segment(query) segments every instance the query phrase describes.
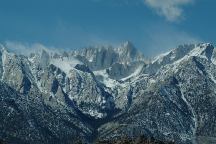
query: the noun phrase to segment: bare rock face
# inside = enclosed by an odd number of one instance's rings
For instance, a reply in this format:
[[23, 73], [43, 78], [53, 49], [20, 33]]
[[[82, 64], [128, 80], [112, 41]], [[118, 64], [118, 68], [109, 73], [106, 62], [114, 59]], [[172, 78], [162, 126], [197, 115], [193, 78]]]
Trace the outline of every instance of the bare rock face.
[[147, 63], [143, 56], [129, 41], [120, 46], [116, 48], [104, 46], [105, 47], [94, 47], [62, 53], [53, 52], [50, 50], [43, 50], [33, 53], [29, 56], [17, 55], [1, 46], [0, 57], [0, 76], [1, 80], [0, 85], [0, 130], [0, 139], [12, 143], [16, 142], [23, 143], [29, 143], [33, 142], [42, 143], [68, 143], [81, 140], [84, 143], [92, 143], [96, 140], [108, 141], [111, 139], [114, 141], [125, 136], [132, 139], [143, 135], [149, 137], [153, 137], [160, 140], [178, 143], [188, 143], [199, 142], [200, 138], [216, 137], [216, 96], [215, 92], [216, 80], [216, 51], [213, 45], [209, 44], [187, 45], [182, 45], [158, 57]]
[[14, 54], [8, 53], [7, 50], [3, 49], [2, 52], [2, 80], [10, 86], [14, 88], [19, 92], [25, 94], [27, 94], [30, 90], [32, 86], [32, 80], [33, 76], [31, 75], [30, 70], [28, 66], [28, 62], [24, 56], [18, 56]]

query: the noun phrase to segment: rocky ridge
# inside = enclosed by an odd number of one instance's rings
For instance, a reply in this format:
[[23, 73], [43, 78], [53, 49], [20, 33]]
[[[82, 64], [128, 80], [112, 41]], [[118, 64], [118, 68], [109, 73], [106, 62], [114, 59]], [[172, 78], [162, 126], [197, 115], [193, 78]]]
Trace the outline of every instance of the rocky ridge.
[[[182, 45], [164, 54], [160, 55], [148, 63], [144, 57], [130, 42], [127, 42], [116, 48], [110, 47], [92, 47], [68, 52], [58, 53], [43, 49], [28, 56], [22, 55], [18, 55], [8, 51], [4, 46], [1, 46], [0, 57], [0, 75], [1, 79], [0, 86], [1, 94], [0, 117], [2, 122], [0, 126], [2, 130], [0, 133], [0, 139], [11, 142], [29, 143], [36, 140], [40, 143], [51, 143], [54, 141], [61, 143], [69, 143], [78, 137], [84, 141], [92, 143], [95, 139], [107, 140], [120, 138], [124, 136], [133, 137], [138, 137], [144, 135], [166, 141], [173, 141], [176, 143], [186, 143], [199, 142], [198, 138], [203, 137], [216, 137], [216, 120], [215, 116], [216, 112], [216, 95], [215, 91], [216, 81], [216, 51], [213, 45], [207, 43], [195, 45]], [[17, 124], [11, 128], [12, 123], [19, 123], [19, 128]]]

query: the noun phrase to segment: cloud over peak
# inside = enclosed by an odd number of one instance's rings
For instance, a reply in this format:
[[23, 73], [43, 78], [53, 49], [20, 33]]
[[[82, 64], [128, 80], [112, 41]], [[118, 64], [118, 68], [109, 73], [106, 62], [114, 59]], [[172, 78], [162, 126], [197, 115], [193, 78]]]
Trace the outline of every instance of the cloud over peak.
[[161, 15], [159, 16], [164, 16], [167, 20], [173, 22], [173, 21], [177, 21], [182, 18], [183, 14], [183, 6], [185, 6], [192, 3], [195, 0], [144, 0], [144, 3], [151, 8], [155, 10], [156, 10], [157, 14]]

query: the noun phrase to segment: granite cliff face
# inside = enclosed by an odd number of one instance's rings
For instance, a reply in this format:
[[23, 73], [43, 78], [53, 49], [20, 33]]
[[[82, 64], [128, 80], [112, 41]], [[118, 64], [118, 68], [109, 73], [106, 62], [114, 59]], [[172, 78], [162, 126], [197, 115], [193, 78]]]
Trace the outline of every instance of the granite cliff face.
[[0, 112], [1, 124], [0, 139], [10, 142], [27, 143], [35, 142], [42, 143], [50, 143], [54, 142], [63, 143], [69, 143], [80, 139], [85, 143], [91, 143], [98, 139], [102, 140], [117, 139], [126, 136], [133, 138], [143, 135], [166, 141], [173, 141], [176, 143], [187, 143], [198, 142], [203, 138], [208, 139], [216, 137], [216, 51], [213, 45], [209, 44], [187, 45], [182, 45], [164, 54], [160, 55], [148, 63], [144, 57], [130, 42], [127, 42], [116, 48], [110, 46], [106, 47], [93, 47], [61, 53], [54, 52], [51, 50], [42, 49], [28, 56], [20, 55], [10, 52], [3, 46], [1, 46], [0, 57], [0, 98], [1, 96]]

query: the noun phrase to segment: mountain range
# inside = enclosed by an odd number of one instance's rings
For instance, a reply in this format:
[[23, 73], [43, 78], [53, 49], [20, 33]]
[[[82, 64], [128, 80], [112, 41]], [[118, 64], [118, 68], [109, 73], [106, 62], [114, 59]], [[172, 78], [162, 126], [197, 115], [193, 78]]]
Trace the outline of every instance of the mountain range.
[[117, 47], [107, 46], [101, 46], [89, 47], [82, 49], [60, 52], [49, 49], [40, 49], [28, 55], [18, 54], [9, 50], [5, 45], [0, 45], [0, 140], [10, 143], [61, 143], [65, 144], [74, 142], [80, 140], [84, 143], [93, 143], [98, 140], [110, 140], [119, 139], [126, 136], [130, 138], [134, 138], [143, 135], [147, 137], [153, 137], [159, 140], [173, 142], [179, 144], [201, 143], [206, 142], [216, 141], [216, 50], [213, 45], [209, 43], [193, 44], [185, 44], [149, 60], [138, 50], [134, 46], [131, 42], [128, 41]]

